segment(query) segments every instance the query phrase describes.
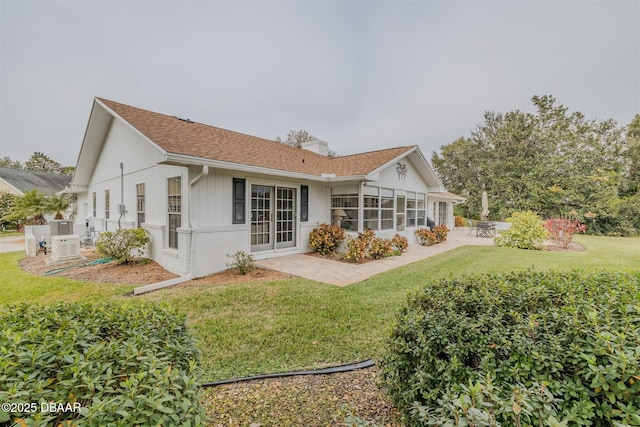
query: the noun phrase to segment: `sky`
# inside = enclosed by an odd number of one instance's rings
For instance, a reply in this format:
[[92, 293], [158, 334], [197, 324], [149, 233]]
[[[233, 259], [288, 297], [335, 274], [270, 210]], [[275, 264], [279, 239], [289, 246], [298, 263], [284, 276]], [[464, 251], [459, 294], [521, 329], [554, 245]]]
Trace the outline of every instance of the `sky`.
[[407, 145], [419, 145], [426, 157], [460, 137], [468, 137], [483, 121], [484, 111], [505, 112], [516, 110], [534, 112], [532, 96], [552, 95], [571, 112], [580, 111], [589, 119], [613, 119], [626, 126], [640, 110], [640, 1], [525, 1], [109, 1], [0, 1], [0, 155], [24, 162], [38, 150], [65, 166], [75, 166], [95, 96], [264, 138], [286, 137], [289, 130], [303, 129], [327, 143], [340, 155]]

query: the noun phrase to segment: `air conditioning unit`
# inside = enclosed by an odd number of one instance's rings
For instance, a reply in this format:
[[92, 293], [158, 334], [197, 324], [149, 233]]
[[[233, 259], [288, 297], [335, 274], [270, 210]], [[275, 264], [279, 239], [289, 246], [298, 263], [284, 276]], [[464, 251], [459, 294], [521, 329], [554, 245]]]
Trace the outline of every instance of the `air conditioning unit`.
[[49, 220], [50, 230], [50, 235], [51, 237], [59, 235], [69, 235], [73, 234], [73, 220]]
[[60, 235], [51, 237], [51, 242], [52, 260], [56, 261], [82, 258], [80, 254], [80, 237], [76, 235]]

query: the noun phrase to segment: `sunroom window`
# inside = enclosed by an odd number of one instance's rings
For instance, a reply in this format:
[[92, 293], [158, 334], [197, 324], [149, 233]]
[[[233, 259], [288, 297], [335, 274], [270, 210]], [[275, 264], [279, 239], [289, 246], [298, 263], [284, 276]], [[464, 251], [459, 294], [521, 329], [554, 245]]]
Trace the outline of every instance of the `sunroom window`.
[[350, 187], [348, 188], [337, 187], [332, 189], [331, 204], [331, 215], [333, 219], [333, 213], [338, 209], [342, 209], [347, 216], [341, 220], [341, 226], [349, 231], [358, 231], [358, 201], [359, 197], [357, 188]]

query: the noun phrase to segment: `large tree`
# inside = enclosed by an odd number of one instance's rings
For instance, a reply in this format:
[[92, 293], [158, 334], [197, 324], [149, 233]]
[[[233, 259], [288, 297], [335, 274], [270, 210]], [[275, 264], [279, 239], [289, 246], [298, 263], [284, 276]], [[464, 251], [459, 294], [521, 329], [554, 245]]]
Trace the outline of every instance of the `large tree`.
[[617, 200], [629, 166], [629, 137], [625, 138], [624, 130], [612, 120], [588, 120], [579, 112], [570, 113], [551, 96], [535, 97], [531, 99], [536, 109], [535, 113], [526, 113], [518, 110], [505, 113], [486, 112], [482, 123], [472, 133], [470, 138], [461, 138], [441, 148], [440, 154], [434, 153], [432, 157], [433, 166], [449, 189], [467, 197], [467, 203], [461, 206], [462, 215], [478, 217], [481, 211], [480, 200], [482, 191], [488, 191], [492, 219], [502, 219], [516, 211], [531, 209], [546, 217], [562, 215], [574, 210], [581, 214], [592, 212], [602, 216], [601, 221], [606, 222], [606, 210]]
[[61, 174], [63, 170], [63, 166], [59, 163], [53, 160], [43, 153], [41, 152], [34, 152], [29, 160], [25, 164], [25, 169], [36, 171], [51, 172], [49, 173]]

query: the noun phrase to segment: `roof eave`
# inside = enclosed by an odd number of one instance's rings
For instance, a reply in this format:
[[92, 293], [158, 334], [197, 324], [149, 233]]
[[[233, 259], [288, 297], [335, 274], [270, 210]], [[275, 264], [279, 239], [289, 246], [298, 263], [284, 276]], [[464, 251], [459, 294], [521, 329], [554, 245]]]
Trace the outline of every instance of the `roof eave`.
[[161, 163], [166, 164], [185, 166], [191, 165], [206, 166], [219, 169], [239, 171], [258, 174], [273, 175], [295, 179], [302, 179], [310, 181], [327, 182], [361, 181], [367, 177], [363, 175], [345, 176], [337, 176], [332, 173], [324, 173], [320, 175], [310, 174], [263, 167], [231, 162], [173, 153], [166, 153], [165, 160]]

